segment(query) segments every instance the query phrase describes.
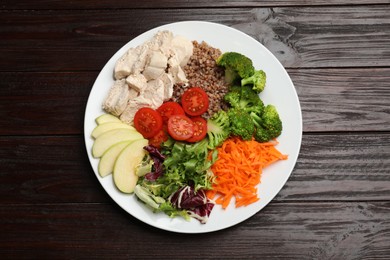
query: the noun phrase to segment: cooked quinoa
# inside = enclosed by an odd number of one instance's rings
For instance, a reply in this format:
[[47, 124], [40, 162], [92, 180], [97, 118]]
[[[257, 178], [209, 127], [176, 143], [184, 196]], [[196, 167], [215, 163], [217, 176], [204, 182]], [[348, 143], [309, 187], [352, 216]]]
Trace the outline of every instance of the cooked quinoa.
[[223, 53], [218, 49], [212, 47], [205, 42], [198, 43], [197, 41], [193, 41], [193, 54], [184, 69], [184, 71], [189, 82], [185, 85], [174, 85], [173, 100], [175, 101], [179, 101], [180, 97], [187, 88], [198, 86], [204, 89], [208, 95], [209, 99], [209, 109], [204, 115], [206, 118], [211, 116], [216, 112], [222, 109], [226, 109], [226, 105], [223, 101], [223, 96], [228, 92], [228, 86], [224, 80], [224, 69], [216, 65], [216, 59]]

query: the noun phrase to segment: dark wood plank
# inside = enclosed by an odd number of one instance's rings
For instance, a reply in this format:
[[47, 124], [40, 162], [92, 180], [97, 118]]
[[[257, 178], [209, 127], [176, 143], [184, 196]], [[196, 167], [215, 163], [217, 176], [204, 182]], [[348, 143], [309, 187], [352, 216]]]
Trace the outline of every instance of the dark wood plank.
[[0, 134], [5, 135], [58, 134], [81, 134], [83, 130], [84, 118], [84, 113], [88, 98], [89, 93], [98, 74], [97, 72], [89, 73], [0, 73], [0, 125], [8, 127], [1, 127]]
[[105, 201], [110, 200], [97, 180], [88, 160], [84, 140], [82, 136], [67, 136], [63, 137], [59, 136], [45, 136], [43, 137], [14, 137], [0, 138], [0, 165], [2, 166], [0, 188], [1, 200], [0, 204], [25, 203], [36, 203], [43, 202], [47, 203], [60, 202], [84, 202]]
[[[390, 259], [390, 50], [390, 0], [329, 0], [227, 1], [127, 0], [97, 1], [89, 0], [61, 1], [55, 0], [17, 1], [3, 0], [0, 6], [0, 234], [0, 259], [189, 259], [376, 259]], [[295, 169], [284, 187], [272, 202], [260, 212], [241, 224], [218, 232], [196, 235], [173, 234], [154, 228], [135, 219], [114, 203], [100, 185], [88, 161], [83, 138], [83, 116], [88, 95], [99, 71], [110, 57], [125, 43], [146, 30], [163, 24], [183, 20], [200, 20], [218, 22], [238, 29], [252, 36], [271, 50], [287, 69], [295, 85], [302, 107], [304, 132], [301, 151]]]
[[0, 206], [0, 251], [2, 258], [18, 259], [30, 256], [41, 259], [53, 258], [58, 259], [108, 258], [123, 259], [237, 259], [281, 258], [296, 259], [384, 259], [390, 258], [390, 218], [390, 204], [386, 202], [375, 202], [369, 203], [358, 202], [352, 203], [272, 203], [253, 217], [234, 227], [217, 232], [197, 235], [171, 234], [146, 225], [136, 220], [119, 208], [109, 204], [68, 204]]
[[311, 8], [313, 7], [291, 8], [252, 9], [252, 20], [232, 22], [231, 26], [252, 36], [268, 48], [281, 62], [285, 67], [331, 67], [388, 66], [390, 54], [388, 42], [390, 41], [390, 5], [385, 6], [331, 7]]
[[343, 1], [337, 0], [313, 0], [309, 1], [305, 0], [289, 0], [267, 1], [256, 1], [238, 0], [232, 1], [228, 0], [216, 1], [208, 1], [204, 0], [192, 1], [170, 0], [163, 0], [159, 1], [153, 0], [145, 0], [141, 1], [135, 0], [105, 0], [101, 1], [87, 0], [65, 1], [55, 0], [40, 0], [24, 2], [20, 1], [3, 0], [1, 8], [5, 10], [33, 9], [37, 10], [58, 9], [99, 9], [146, 8], [150, 9], [159, 8], [186, 8], [195, 7], [199, 8], [222, 7], [251, 7], [282, 6], [310, 6], [333, 5], [359, 5], [388, 4], [388, 0], [377, 0], [373, 1], [365, 0], [356, 0], [352, 1], [344, 0]]
[[[300, 155], [292, 175], [276, 199], [276, 201], [349, 201], [390, 200], [390, 134], [363, 134], [331, 135], [323, 134], [321, 135], [304, 135]], [[91, 202], [106, 202], [110, 199], [101, 186], [94, 174], [88, 160], [82, 136], [44, 136], [40, 137], [0, 137], [0, 165], [2, 166], [0, 188], [0, 204], [9, 204], [53, 203], [60, 202], [68, 203]]]
[[296, 88], [300, 101], [304, 123], [303, 127], [305, 132], [326, 131], [390, 131], [390, 69], [386, 68], [366, 68], [364, 69], [308, 69], [288, 70]]
[[295, 168], [292, 175], [278, 196], [278, 200], [335, 200], [333, 201], [344, 200], [352, 201], [361, 200], [390, 200], [390, 134], [359, 134], [355, 133], [343, 135], [304, 135], [299, 157]]
[[[371, 69], [292, 69], [288, 71], [294, 83], [300, 100], [304, 122], [303, 126], [304, 132], [331, 131], [390, 131], [390, 108], [388, 103], [390, 95], [390, 68], [376, 69]], [[54, 73], [27, 73], [1, 72], [0, 77], [0, 125], [8, 126], [0, 128], [0, 135], [53, 134], [82, 134], [83, 128], [84, 112], [89, 92], [99, 72], [80, 72], [74, 73], [68, 72]]]
[[343, 6], [319, 7], [245, 8], [143, 9], [115, 10], [102, 10], [2, 11], [0, 17], [0, 36], [2, 40], [0, 44], [0, 71], [64, 71], [97, 70], [103, 67], [107, 60], [122, 46], [137, 35], [158, 25], [185, 20], [203, 20], [221, 23], [238, 29], [252, 36], [269, 48], [284, 65], [291, 68], [302, 67], [347, 67], [388, 66], [390, 59], [389, 43], [390, 37], [390, 5], [344, 7]]

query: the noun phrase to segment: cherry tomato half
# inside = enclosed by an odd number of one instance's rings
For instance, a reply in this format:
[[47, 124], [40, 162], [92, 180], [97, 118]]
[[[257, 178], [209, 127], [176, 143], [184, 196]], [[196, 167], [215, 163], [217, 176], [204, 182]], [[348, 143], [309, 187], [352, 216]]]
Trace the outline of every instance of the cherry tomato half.
[[157, 113], [158, 111], [162, 118], [164, 123], [168, 122], [169, 117], [173, 115], [185, 115], [184, 111], [180, 104], [176, 102], [165, 102], [158, 108], [157, 109]]
[[161, 144], [166, 141], [167, 141], [169, 137], [168, 136], [166, 132], [162, 129], [157, 133], [157, 134], [150, 138], [148, 143], [159, 149], [161, 148]]
[[193, 123], [191, 119], [184, 115], [174, 115], [169, 118], [168, 123], [168, 132], [172, 138], [179, 141], [188, 139], [188, 138], [192, 137], [193, 133]]
[[157, 111], [153, 109], [148, 107], [146, 107], [139, 109], [136, 113], [134, 119], [134, 125], [137, 131], [141, 133], [142, 134], [144, 138], [150, 138], [157, 134], [162, 128], [162, 124], [163, 124], [161, 116]]
[[207, 94], [202, 88], [196, 87], [192, 87], [184, 92], [181, 98], [181, 103], [184, 110], [188, 115], [193, 116], [199, 116], [201, 115], [208, 110], [209, 104], [209, 100]]
[[185, 141], [192, 142], [196, 142], [200, 141], [206, 137], [207, 131], [207, 121], [203, 118], [199, 116], [190, 119], [193, 121], [194, 127], [193, 126], [194, 131], [192, 137], [191, 137]]

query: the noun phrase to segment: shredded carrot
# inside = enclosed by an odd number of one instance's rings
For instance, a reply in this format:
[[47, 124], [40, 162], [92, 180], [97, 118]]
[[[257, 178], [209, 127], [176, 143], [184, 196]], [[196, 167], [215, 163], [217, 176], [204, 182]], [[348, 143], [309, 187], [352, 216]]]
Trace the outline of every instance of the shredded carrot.
[[262, 170], [269, 165], [277, 161], [287, 159], [287, 155], [284, 155], [275, 148], [276, 140], [264, 143], [259, 143], [254, 140], [248, 141], [244, 141], [235, 137], [226, 140], [218, 150], [218, 158], [211, 168], [216, 177], [216, 181], [207, 193], [208, 198], [213, 200], [218, 204], [222, 205], [225, 210], [234, 196], [235, 200], [235, 207], [246, 206], [259, 200], [257, 193], [257, 186], [261, 180]]

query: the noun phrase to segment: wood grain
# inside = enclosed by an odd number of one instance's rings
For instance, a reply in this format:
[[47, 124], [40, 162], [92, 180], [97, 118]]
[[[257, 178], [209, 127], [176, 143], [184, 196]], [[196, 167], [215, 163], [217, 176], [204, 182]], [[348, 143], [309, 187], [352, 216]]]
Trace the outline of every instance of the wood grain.
[[356, 0], [352, 1], [344, 0], [340, 1], [334, 0], [309, 0], [288, 0], [266, 1], [256, 1], [238, 0], [232, 1], [228, 0], [214, 1], [199, 0], [195, 1], [167, 0], [162, 0], [158, 1], [154, 0], [145, 0], [141, 1], [135, 0], [105, 0], [101, 1], [87, 0], [65, 1], [55, 0], [37, 0], [33, 2], [26, 2], [7, 0], [3, 0], [1, 8], [7, 10], [32, 9], [36, 10], [67, 9], [120, 9], [128, 8], [132, 9], [145, 8], [151, 9], [160, 8], [185, 8], [194, 7], [199, 8], [222, 7], [241, 7], [290, 6], [311, 6], [334, 5], [366, 5], [385, 4], [389, 3], [388, 0], [377, 0], [373, 1], [365, 0]]
[[[295, 85], [300, 101], [304, 121], [303, 128], [304, 132], [341, 131], [390, 131], [390, 109], [389, 105], [390, 89], [390, 68], [373, 68], [371, 69], [289, 69], [288, 71]], [[84, 113], [89, 93], [99, 72], [63, 72], [59, 73], [3, 72], [0, 75], [0, 125], [8, 125], [0, 129], [0, 135], [51, 134], [82, 134]]]
[[[386, 202], [355, 202], [351, 203], [272, 203], [247, 221], [228, 229], [213, 233], [197, 235], [173, 234], [153, 228], [136, 220], [119, 208], [109, 204], [65, 204], [0, 206], [0, 226], [2, 231], [0, 237], [0, 250], [4, 259], [24, 258], [33, 254], [35, 258], [78, 259], [82, 258], [149, 259], [206, 259], [256, 259], [263, 258], [314, 259], [369, 259], [389, 255], [390, 231], [390, 204]], [[77, 235], [75, 240], [75, 230], [77, 230]]]
[[0, 135], [57, 134], [81, 134], [83, 129], [84, 119], [84, 113], [90, 90], [98, 74], [93, 72], [89, 73], [0, 73], [0, 125], [7, 126], [0, 128]]
[[[3, 0], [0, 6], [0, 259], [280, 259], [390, 259], [390, 4], [389, 0], [319, 0], [235, 1], [125, 0], [81, 0], [67, 1], [51, 0], [19, 1]], [[266, 46], [286, 68], [293, 81], [299, 97], [303, 116], [303, 139], [298, 161], [287, 183], [268, 206], [241, 224], [214, 233], [190, 235], [165, 232], [136, 220], [114, 203], [101, 186], [90, 165], [85, 149], [83, 131], [84, 112], [89, 92], [100, 70], [112, 55], [129, 40], [150, 29], [163, 24], [188, 20], [210, 21], [224, 24], [245, 32]]]
[[[390, 134], [366, 134], [362, 135], [354, 134], [337, 135], [321, 134], [303, 136], [301, 151], [295, 168], [290, 178], [275, 200], [279, 201], [369, 201], [390, 200]], [[54, 203], [106, 202], [110, 199], [97, 180], [88, 160], [82, 136], [49, 136], [25, 137], [21, 136], [9, 138], [5, 137], [0, 138], [0, 165], [2, 165], [0, 189], [0, 196], [2, 204]]]
[[198, 20], [215, 22], [227, 25], [247, 33], [262, 43], [288, 68], [336, 67], [387, 66], [390, 62], [390, 9], [389, 5], [375, 6], [333, 7], [317, 7], [243, 8], [175, 9], [72, 10], [34, 11], [2, 11], [0, 17], [0, 36], [2, 40], [0, 44], [0, 71], [66, 71], [99, 70], [117, 50], [130, 40], [145, 31], [163, 24], [186, 20]]
[[338, 135], [334, 134], [304, 135], [298, 160], [292, 175], [278, 196], [280, 200], [311, 200], [327, 201], [332, 200], [337, 201], [390, 200], [390, 134], [362, 134], [352, 133]]
[[299, 98], [302, 111], [304, 125], [303, 126], [305, 132], [328, 131], [374, 131], [378, 130], [385, 131], [390, 131], [390, 70], [387, 68], [368, 68], [358, 69], [308, 69], [288, 70], [296, 88]]
[[97, 180], [88, 160], [84, 140], [82, 136], [73, 137], [73, 136], [44, 136], [40, 137], [10, 137], [0, 138], [0, 164], [3, 170], [0, 173], [2, 181], [0, 184], [1, 204], [24, 203], [37, 203], [41, 202], [48, 203], [58, 202], [69, 203], [103, 201], [107, 201], [109, 198]]

